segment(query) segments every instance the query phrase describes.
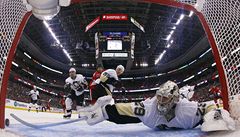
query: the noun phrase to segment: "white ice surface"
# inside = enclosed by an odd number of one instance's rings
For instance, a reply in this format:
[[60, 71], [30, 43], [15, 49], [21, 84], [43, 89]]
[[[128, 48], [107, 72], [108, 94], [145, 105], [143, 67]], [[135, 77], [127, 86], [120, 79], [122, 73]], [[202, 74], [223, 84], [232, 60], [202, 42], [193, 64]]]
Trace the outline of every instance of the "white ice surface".
[[[5, 137], [3, 136], [11, 137], [15, 137], [17, 133], [17, 135], [25, 137], [95, 137], [136, 137], [240, 137], [240, 130], [232, 132], [228, 132], [224, 131], [220, 132], [205, 133], [201, 132], [199, 128], [188, 130], [177, 130], [159, 131], [155, 131], [147, 127], [142, 124], [131, 124], [119, 125], [112, 123], [106, 121], [101, 123], [94, 126], [88, 126], [85, 121], [83, 121], [76, 123], [43, 129], [38, 129], [38, 130], [27, 127], [14, 120], [9, 114], [12, 113], [29, 122], [34, 123], [47, 123], [65, 121], [62, 118], [62, 114], [47, 113], [39, 112], [40, 113], [33, 112], [29, 112], [21, 110], [6, 109], [6, 118], [9, 118], [10, 122], [10, 126], [4, 130], [0, 131], [0, 137]], [[77, 115], [73, 115], [73, 118], [77, 118]]]

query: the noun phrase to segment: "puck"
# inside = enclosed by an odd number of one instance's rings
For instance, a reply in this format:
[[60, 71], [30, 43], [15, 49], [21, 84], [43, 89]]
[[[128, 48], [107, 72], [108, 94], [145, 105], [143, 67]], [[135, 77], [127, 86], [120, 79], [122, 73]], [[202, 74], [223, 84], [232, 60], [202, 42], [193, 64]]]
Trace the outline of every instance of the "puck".
[[10, 121], [7, 117], [5, 120], [5, 125], [8, 127], [10, 125]]

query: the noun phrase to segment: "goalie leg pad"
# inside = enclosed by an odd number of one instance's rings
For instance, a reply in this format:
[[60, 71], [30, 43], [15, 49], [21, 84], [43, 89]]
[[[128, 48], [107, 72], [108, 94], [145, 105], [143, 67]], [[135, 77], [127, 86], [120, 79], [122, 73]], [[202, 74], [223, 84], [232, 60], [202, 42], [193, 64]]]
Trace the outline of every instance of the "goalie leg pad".
[[87, 116], [87, 120], [86, 121], [88, 125], [94, 125], [103, 121], [107, 118], [103, 116], [105, 115], [102, 113], [104, 113], [101, 107], [98, 107], [97, 109], [91, 112], [86, 112], [88, 113]]
[[223, 109], [215, 109], [209, 112], [204, 115], [204, 123], [202, 125], [201, 130], [207, 132], [212, 131], [229, 130], [235, 130], [235, 123], [234, 121], [230, 116], [229, 112]]
[[98, 98], [98, 99], [94, 105], [93, 106], [81, 109], [79, 109], [79, 112], [82, 112], [80, 111], [84, 112], [88, 111], [90, 111], [88, 112], [93, 111], [100, 107], [101, 108], [102, 108], [108, 104], [110, 104], [113, 99], [111, 95], [107, 95], [109, 96], [105, 96]]

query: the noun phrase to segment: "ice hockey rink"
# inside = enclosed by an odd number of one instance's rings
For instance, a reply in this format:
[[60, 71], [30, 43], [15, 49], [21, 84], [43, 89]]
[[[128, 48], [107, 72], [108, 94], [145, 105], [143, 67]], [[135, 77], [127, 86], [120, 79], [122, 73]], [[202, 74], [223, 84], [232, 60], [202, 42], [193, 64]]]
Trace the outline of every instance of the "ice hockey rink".
[[[25, 126], [13, 119], [10, 115], [11, 112], [24, 120], [28, 122], [37, 124], [50, 123], [58, 122], [67, 120], [62, 118], [62, 114], [41, 112], [38, 113], [34, 112], [29, 112], [22, 110], [6, 109], [6, 116], [10, 121], [10, 126], [0, 132], [0, 136], [3, 137], [47, 137], [45, 136], [54, 137], [90, 137], [94, 136], [101, 137], [239, 137], [240, 131], [238, 130], [231, 132], [226, 131], [216, 132], [207, 133], [201, 132], [200, 128], [198, 127], [194, 129], [186, 130], [173, 130], [159, 131], [155, 131], [147, 127], [142, 124], [131, 124], [119, 125], [108, 122], [103, 122], [98, 124], [94, 126], [88, 126], [86, 122], [82, 121], [70, 124], [52, 127], [41, 129], [35, 129]], [[73, 119], [77, 119], [77, 115], [73, 115]]]
[[[0, 130], [0, 137], [240, 137], [240, 32], [240, 0], [99, 0], [0, 0]], [[97, 91], [111, 95], [116, 103], [140, 102], [157, 95], [155, 102], [156, 106], [148, 105], [156, 109], [155, 113], [148, 113], [162, 115], [168, 123], [179, 114], [175, 110], [180, 97], [199, 102], [197, 113], [192, 113], [184, 109], [178, 109], [187, 114], [183, 119], [176, 119], [176, 123], [183, 126], [190, 119], [188, 114], [196, 114], [199, 121], [200, 114], [204, 116], [209, 108], [206, 102], [215, 101], [214, 106], [228, 110], [231, 117], [236, 119], [236, 131], [221, 131], [205, 132], [201, 131], [201, 125], [192, 129], [153, 130], [142, 123], [134, 124], [116, 124], [106, 120], [90, 127], [85, 120], [81, 121], [38, 129], [27, 126], [14, 119], [11, 114], [15, 115], [24, 121], [35, 125], [54, 124], [78, 119], [78, 115], [74, 112], [79, 108], [91, 106], [99, 97], [93, 97]], [[169, 80], [175, 83], [172, 89], [168, 92], [167, 96], [156, 94], [160, 90], [161, 84]], [[157, 119], [145, 115], [144, 103], [139, 105], [144, 108], [134, 109], [134, 114], [138, 115], [137, 110], [142, 111], [139, 116], [146, 116], [150, 124], [157, 123]], [[50, 108], [52, 112], [45, 112], [27, 111], [35, 101], [40, 108]], [[74, 110], [71, 119], [63, 119], [62, 108], [66, 109], [65, 118]], [[215, 123], [222, 116], [221, 110], [214, 114]], [[184, 85], [195, 89], [187, 89], [184, 95], [180, 90]], [[10, 125], [4, 126], [4, 119], [10, 120]], [[102, 73], [110, 68], [112, 73]], [[123, 122], [115, 116], [114, 120]], [[155, 124], [161, 126], [167, 123]], [[34, 97], [30, 92], [34, 90]], [[169, 115], [160, 111], [167, 111]], [[165, 104], [162, 109], [160, 104]], [[96, 116], [94, 112], [92, 119]], [[68, 78], [72, 78], [69, 83]]]

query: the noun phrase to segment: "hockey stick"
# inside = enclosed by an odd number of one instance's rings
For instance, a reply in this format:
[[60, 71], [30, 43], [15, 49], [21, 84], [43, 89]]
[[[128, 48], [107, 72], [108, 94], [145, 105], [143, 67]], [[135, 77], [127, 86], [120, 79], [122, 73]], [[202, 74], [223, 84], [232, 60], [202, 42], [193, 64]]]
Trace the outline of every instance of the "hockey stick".
[[88, 119], [87, 118], [86, 116], [78, 119], [70, 120], [61, 122], [46, 124], [40, 124], [38, 125], [32, 124], [23, 120], [17, 116], [11, 113], [10, 116], [11, 116], [16, 120], [22, 124], [29, 127], [33, 128], [38, 129], [44, 128], [57, 126], [62, 125], [73, 123], [84, 120]]

